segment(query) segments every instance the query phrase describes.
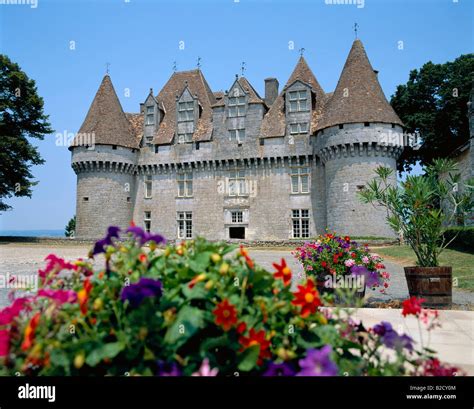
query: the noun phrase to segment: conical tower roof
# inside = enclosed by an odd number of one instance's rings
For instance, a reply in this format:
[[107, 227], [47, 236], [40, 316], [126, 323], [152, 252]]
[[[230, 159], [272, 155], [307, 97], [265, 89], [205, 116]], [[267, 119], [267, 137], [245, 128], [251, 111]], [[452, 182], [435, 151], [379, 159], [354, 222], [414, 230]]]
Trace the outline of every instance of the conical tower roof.
[[[78, 134], [94, 134], [94, 144], [114, 145], [131, 148], [139, 148], [139, 142], [132, 132], [131, 125], [122, 108], [108, 73], [103, 79], [96, 94]], [[81, 143], [81, 138], [77, 136], [73, 142], [72, 146], [79, 146]]]
[[403, 126], [402, 122], [386, 99], [378, 80], [377, 75], [371, 65], [361, 41], [355, 40], [350, 51], [336, 88], [333, 94], [324, 109], [322, 117], [317, 127], [318, 130], [340, 124], [373, 122], [398, 124]]
[[285, 107], [285, 93], [287, 88], [297, 81], [300, 81], [310, 86], [315, 95], [316, 105], [312, 111], [311, 126], [311, 134], [315, 129], [321, 114], [322, 109], [326, 102], [327, 98], [323, 90], [307, 63], [302, 55], [298, 61], [288, 81], [264, 118], [262, 123], [261, 132], [263, 138], [272, 137], [284, 136], [286, 132]]

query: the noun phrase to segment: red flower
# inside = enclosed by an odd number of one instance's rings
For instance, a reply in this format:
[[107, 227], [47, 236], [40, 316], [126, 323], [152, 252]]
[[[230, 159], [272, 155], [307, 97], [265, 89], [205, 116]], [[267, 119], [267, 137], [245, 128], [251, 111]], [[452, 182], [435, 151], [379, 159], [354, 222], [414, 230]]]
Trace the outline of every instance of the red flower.
[[247, 348], [251, 347], [255, 345], [259, 345], [260, 349], [258, 358], [257, 363], [259, 366], [263, 364], [263, 359], [271, 357], [271, 353], [268, 349], [270, 346], [270, 341], [266, 340], [265, 334], [265, 330], [256, 331], [252, 328], [249, 332], [249, 337], [243, 337], [245, 336], [240, 337], [239, 342], [243, 347], [241, 350], [242, 351]]
[[92, 285], [89, 279], [85, 279], [83, 289], [79, 290], [77, 294], [77, 298], [79, 302], [81, 312], [84, 316], [87, 312], [87, 304], [89, 299], [89, 295], [92, 289]]
[[308, 280], [306, 286], [298, 285], [298, 292], [294, 293], [295, 299], [291, 301], [293, 305], [301, 306], [301, 316], [304, 318], [310, 315], [315, 313], [318, 307], [322, 305], [322, 303], [319, 297], [319, 294], [315, 287], [313, 280]]
[[418, 316], [422, 309], [421, 304], [426, 300], [421, 298], [419, 299], [414, 296], [402, 302], [402, 304], [403, 308], [402, 313], [403, 316], [412, 315]]
[[240, 322], [242, 323], [239, 323], [237, 327], [237, 331], [239, 334], [243, 334], [246, 331], [247, 327], [246, 323], [244, 322]]
[[245, 258], [247, 265], [250, 269], [254, 269], [254, 264], [253, 260], [249, 257], [247, 250], [242, 246], [244, 245], [240, 245], [240, 254]]
[[352, 252], [351, 255], [352, 258], [356, 258], [357, 257], [356, 253]]
[[345, 236], [344, 239], [346, 242], [350, 242], [350, 240], [351, 240], [349, 236]]
[[146, 254], [142, 253], [141, 253], [138, 258], [140, 259], [138, 260], [142, 263], [144, 263], [147, 261], [147, 257]]
[[220, 302], [214, 310], [212, 311], [215, 316], [215, 323], [221, 326], [226, 332], [233, 326], [237, 323], [237, 311], [234, 305], [230, 304], [226, 298], [221, 303]]
[[290, 268], [288, 267], [284, 258], [282, 258], [281, 261], [281, 265], [276, 264], [278, 263], [273, 263], [274, 268], [278, 269], [277, 270], [277, 272], [273, 274], [276, 279], [280, 278], [284, 281], [284, 285], [288, 285], [291, 283], [292, 273]]
[[32, 345], [34, 341], [35, 336], [35, 332], [40, 320], [41, 314], [38, 312], [32, 317], [27, 326], [25, 329], [24, 335], [24, 339], [22, 344], [21, 347], [22, 350], [28, 350]]
[[337, 254], [333, 256], [333, 263], [336, 264], [337, 264], [339, 260], [339, 256]]
[[324, 269], [325, 268], [327, 267], [327, 263], [325, 261], [321, 261], [321, 265]]

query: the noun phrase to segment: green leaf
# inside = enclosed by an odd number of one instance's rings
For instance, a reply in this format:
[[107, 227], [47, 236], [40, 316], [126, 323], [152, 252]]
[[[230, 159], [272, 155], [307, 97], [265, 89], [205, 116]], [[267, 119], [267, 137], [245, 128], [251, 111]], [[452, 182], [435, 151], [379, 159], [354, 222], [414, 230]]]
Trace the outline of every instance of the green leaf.
[[200, 348], [201, 353], [205, 353], [210, 350], [216, 348], [227, 345], [229, 341], [228, 337], [227, 335], [223, 335], [219, 337], [209, 338], [202, 342]]
[[197, 273], [201, 273], [207, 270], [212, 252], [204, 252], [197, 254], [194, 258], [189, 260], [189, 265], [190, 269]]
[[65, 351], [58, 349], [53, 349], [50, 356], [51, 363], [53, 366], [57, 366], [64, 367], [66, 370], [67, 374], [69, 374], [70, 359], [68, 357]]
[[208, 296], [208, 291], [204, 288], [204, 284], [200, 283], [196, 284], [193, 288], [189, 288], [188, 284], [187, 283], [182, 285], [182, 291], [187, 300], [196, 299], [206, 299]]
[[168, 329], [164, 338], [164, 342], [171, 345], [174, 345], [176, 349], [182, 345], [201, 328], [204, 327], [203, 311], [197, 308], [188, 306], [184, 306], [178, 313], [174, 322]]
[[86, 359], [87, 365], [91, 366], [95, 366], [99, 363], [105, 358], [113, 358], [119, 354], [125, 347], [125, 344], [121, 342], [115, 342], [106, 344], [105, 344], [91, 351], [88, 355]]
[[241, 355], [241, 359], [238, 365], [238, 369], [245, 372], [250, 371], [256, 366], [260, 350], [260, 346], [258, 345], [253, 345], [245, 350]]

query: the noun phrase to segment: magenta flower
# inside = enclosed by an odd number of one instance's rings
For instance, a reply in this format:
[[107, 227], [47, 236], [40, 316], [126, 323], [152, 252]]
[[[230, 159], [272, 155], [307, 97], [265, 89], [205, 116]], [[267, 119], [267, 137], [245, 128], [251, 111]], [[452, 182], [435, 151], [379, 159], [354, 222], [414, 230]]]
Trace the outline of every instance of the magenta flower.
[[0, 312], [0, 326], [10, 324], [20, 313], [25, 307], [30, 300], [29, 298], [24, 297], [15, 299], [10, 307], [3, 308]]
[[60, 258], [53, 254], [49, 254], [45, 259], [47, 262], [46, 268], [43, 270], [39, 270], [39, 276], [43, 284], [50, 280], [47, 278], [51, 278], [56, 275], [63, 270], [77, 270], [78, 268], [76, 265], [65, 261], [64, 259]]
[[10, 339], [9, 334], [9, 330], [3, 329], [5, 330], [0, 330], [0, 357], [4, 357], [8, 355], [9, 351]]
[[39, 297], [44, 297], [49, 298], [56, 302], [58, 306], [66, 303], [72, 303], [76, 302], [77, 298], [77, 293], [72, 290], [65, 290], [57, 289], [59, 290], [45, 289], [41, 289], [37, 292]]
[[332, 352], [332, 348], [330, 345], [326, 345], [319, 350], [315, 349], [308, 349], [307, 354], [305, 358], [300, 360], [299, 363], [301, 371], [296, 374], [296, 376], [337, 376], [338, 371], [337, 365], [332, 361], [330, 356]]

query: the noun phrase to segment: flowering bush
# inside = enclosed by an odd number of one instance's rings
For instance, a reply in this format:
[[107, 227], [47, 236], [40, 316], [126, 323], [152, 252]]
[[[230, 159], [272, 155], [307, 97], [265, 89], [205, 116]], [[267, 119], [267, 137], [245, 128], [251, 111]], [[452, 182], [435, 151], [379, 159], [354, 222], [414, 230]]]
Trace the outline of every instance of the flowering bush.
[[[34, 375], [100, 375], [221, 376], [242, 374], [263, 375], [356, 375], [451, 374], [458, 370], [442, 365], [428, 349], [415, 350], [413, 339], [404, 334], [399, 334], [386, 322], [369, 329], [346, 316], [342, 310], [324, 308], [312, 277], [303, 282], [295, 293], [290, 292], [291, 273], [283, 259], [274, 275], [256, 265], [245, 249], [199, 239], [160, 249], [156, 247], [165, 241], [161, 236], [148, 234], [133, 226], [124, 234], [112, 226], [104, 239], [97, 242], [90, 256], [105, 255], [105, 268], [94, 272], [90, 260], [80, 260], [71, 263], [54, 256], [48, 256], [46, 269], [40, 271], [41, 287], [35, 296], [18, 298], [8, 307], [0, 311], [0, 373]], [[423, 311], [412, 301], [406, 308], [406, 314], [421, 315]], [[390, 358], [382, 351], [387, 348], [393, 351]]]
[[343, 281], [346, 278], [354, 279], [360, 276], [363, 289], [366, 285], [372, 288], [378, 287], [383, 294], [389, 286], [390, 273], [383, 271], [385, 267], [380, 256], [376, 254], [371, 254], [367, 245], [361, 246], [356, 242], [352, 240], [349, 236], [341, 237], [329, 233], [322, 236], [320, 236], [316, 242], [307, 242], [302, 246], [297, 248], [293, 254], [302, 264], [306, 274], [310, 277], [315, 277], [319, 289], [342, 287], [352, 280]]

